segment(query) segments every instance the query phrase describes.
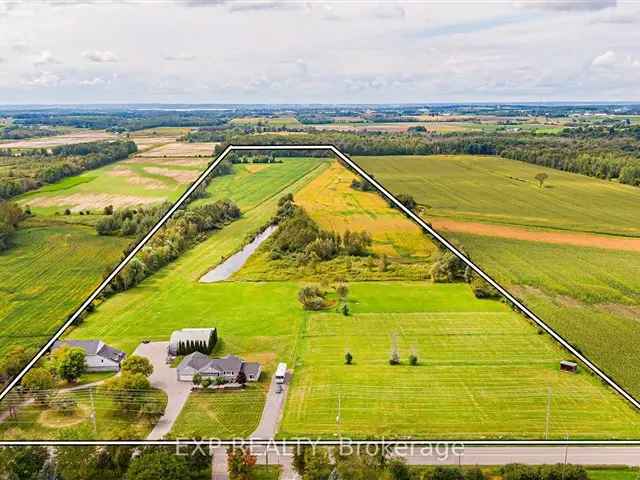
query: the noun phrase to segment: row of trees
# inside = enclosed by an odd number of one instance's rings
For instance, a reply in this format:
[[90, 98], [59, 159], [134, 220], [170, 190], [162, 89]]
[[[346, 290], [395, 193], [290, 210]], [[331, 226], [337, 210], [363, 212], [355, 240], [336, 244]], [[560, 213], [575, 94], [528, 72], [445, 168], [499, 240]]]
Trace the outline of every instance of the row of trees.
[[22, 126], [12, 125], [4, 128], [0, 128], [0, 139], [11, 140], [19, 140], [37, 137], [46, 137], [58, 135], [62, 133], [61, 131], [52, 129], [32, 126]]
[[196, 352], [196, 351], [207, 355], [211, 353], [218, 341], [217, 329], [215, 327], [211, 333], [208, 341], [195, 341], [197, 340], [180, 341], [178, 342], [177, 353], [178, 356], [184, 356]]
[[[604, 179], [617, 179], [622, 183], [640, 186], [640, 140], [634, 136], [593, 137], [538, 135], [522, 132], [517, 134], [501, 132], [467, 133], [458, 132], [442, 135], [369, 132], [339, 132], [323, 131], [292, 135], [259, 134], [259, 142], [266, 145], [285, 144], [333, 144], [350, 155], [423, 155], [446, 154], [498, 155], [517, 160]], [[229, 135], [225, 142], [216, 147], [216, 153], [221, 151], [229, 144], [249, 144], [258, 142], [258, 135]], [[282, 151], [278, 155], [327, 155], [322, 152]]]
[[[145, 278], [177, 258], [194, 243], [204, 240], [209, 232], [222, 228], [227, 224], [239, 218], [241, 214], [240, 210], [231, 200], [220, 200], [213, 203], [208, 203], [198, 207], [177, 211], [174, 215], [149, 241], [136, 257], [130, 261], [127, 265], [113, 280], [105, 292], [106, 296], [118, 291], [124, 291], [138, 284]], [[105, 273], [105, 277], [112, 269], [108, 268]]]
[[566, 464], [532, 466], [520, 464], [510, 464], [494, 469], [487, 474], [479, 467], [439, 466], [431, 468], [410, 468], [403, 459], [391, 456], [391, 447], [382, 446], [370, 454], [359, 453], [341, 454], [338, 450], [331, 452], [325, 449], [302, 445], [294, 450], [293, 464], [294, 468], [303, 480], [358, 480], [362, 479], [373, 480], [485, 480], [499, 475], [504, 480], [588, 480], [588, 474], [582, 466]]
[[163, 479], [198, 480], [210, 479], [211, 455], [204, 449], [197, 449], [193, 455], [177, 455], [174, 447], [147, 447], [141, 448], [121, 445], [109, 446], [59, 446], [54, 449], [41, 446], [13, 447], [5, 447], [0, 450], [0, 478], [4, 480], [42, 480], [54, 478], [64, 480], [138, 480]]

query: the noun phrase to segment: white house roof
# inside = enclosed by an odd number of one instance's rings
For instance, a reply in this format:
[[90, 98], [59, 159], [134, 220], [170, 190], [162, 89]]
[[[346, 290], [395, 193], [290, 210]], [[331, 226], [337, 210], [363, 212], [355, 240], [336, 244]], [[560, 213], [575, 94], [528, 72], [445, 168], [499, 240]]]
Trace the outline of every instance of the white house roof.
[[170, 342], [172, 345], [176, 345], [180, 342], [193, 341], [202, 341], [208, 343], [212, 334], [215, 330], [215, 328], [186, 328], [181, 330], [177, 330], [172, 333], [170, 338]]
[[115, 362], [120, 362], [125, 357], [125, 353], [110, 346], [99, 340], [66, 340], [55, 342], [52, 348], [54, 350], [65, 347], [78, 348], [84, 349], [85, 355], [96, 355]]

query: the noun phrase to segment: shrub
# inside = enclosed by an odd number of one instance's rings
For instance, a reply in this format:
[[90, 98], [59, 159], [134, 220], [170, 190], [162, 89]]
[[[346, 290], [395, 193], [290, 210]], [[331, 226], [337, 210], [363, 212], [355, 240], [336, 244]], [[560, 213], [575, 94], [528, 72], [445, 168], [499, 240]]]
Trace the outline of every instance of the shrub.
[[298, 296], [298, 300], [302, 303], [304, 310], [310, 310], [315, 311], [323, 309], [326, 305], [325, 298], [325, 293], [321, 291], [318, 287], [314, 286], [305, 286], [299, 291]]
[[351, 365], [353, 361], [353, 357], [351, 353], [349, 352], [348, 351], [345, 355], [345, 364], [347, 365]]
[[409, 356], [409, 363], [411, 366], [415, 366], [418, 365], [418, 357], [414, 354], [413, 354]]

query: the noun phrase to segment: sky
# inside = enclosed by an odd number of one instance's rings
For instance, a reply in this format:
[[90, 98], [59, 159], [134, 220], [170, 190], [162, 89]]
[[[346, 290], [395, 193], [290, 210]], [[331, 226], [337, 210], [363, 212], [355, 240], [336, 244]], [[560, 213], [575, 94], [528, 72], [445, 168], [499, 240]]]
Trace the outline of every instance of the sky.
[[149, 103], [364, 103], [487, 102], [542, 101], [640, 101], [640, 2], [608, 0], [398, 1], [243, 0], [15, 1], [0, 0], [0, 104]]

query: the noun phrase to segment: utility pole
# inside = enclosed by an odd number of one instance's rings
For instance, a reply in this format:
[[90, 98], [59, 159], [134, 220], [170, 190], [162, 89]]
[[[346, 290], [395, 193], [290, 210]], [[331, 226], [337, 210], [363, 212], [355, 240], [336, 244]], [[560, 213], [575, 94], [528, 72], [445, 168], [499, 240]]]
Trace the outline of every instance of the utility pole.
[[551, 407], [552, 392], [552, 388], [548, 386], [548, 394], [546, 412], [545, 433], [545, 439], [548, 440], [549, 434], [550, 413]]
[[97, 432], [96, 413], [95, 408], [94, 395], [93, 388], [88, 389], [90, 393], [91, 407], [91, 415], [93, 426], [94, 433], [97, 437]]

